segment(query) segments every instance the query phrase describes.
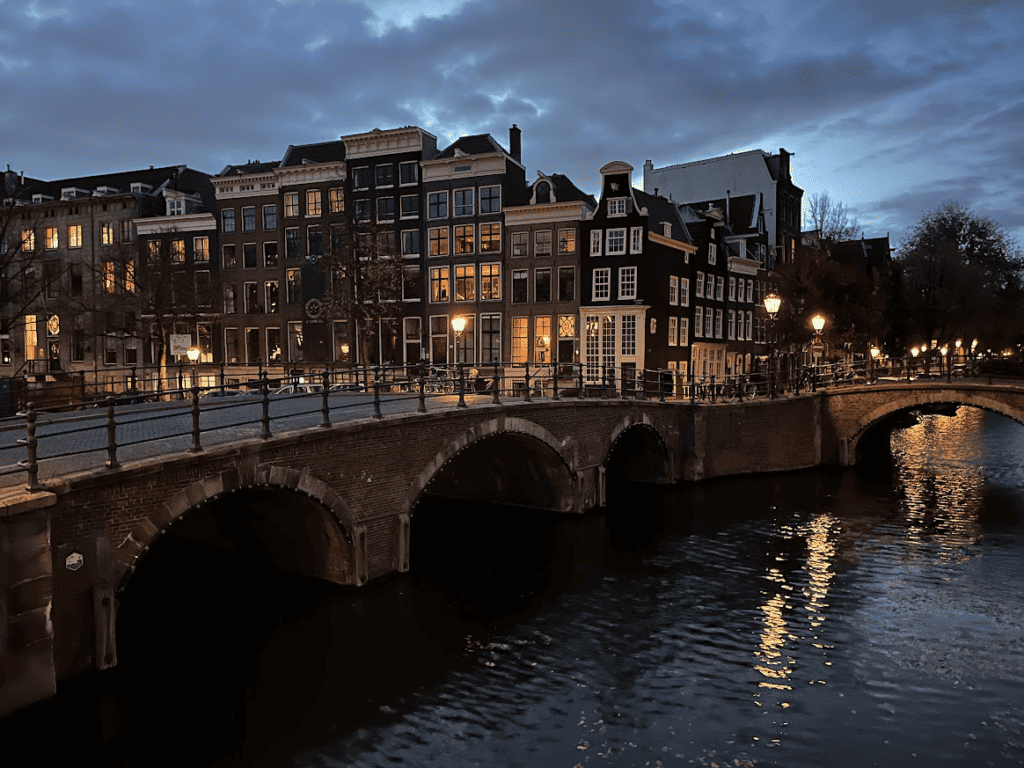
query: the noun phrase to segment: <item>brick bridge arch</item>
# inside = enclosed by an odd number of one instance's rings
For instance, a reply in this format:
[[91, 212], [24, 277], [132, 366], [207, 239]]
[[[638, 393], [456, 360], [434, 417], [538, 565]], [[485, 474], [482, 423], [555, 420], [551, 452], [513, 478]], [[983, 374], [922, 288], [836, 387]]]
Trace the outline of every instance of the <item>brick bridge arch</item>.
[[842, 411], [847, 411], [848, 415], [838, 430], [840, 464], [853, 465], [856, 461], [858, 443], [874, 425], [899, 412], [927, 404], [939, 404], [960, 405], [975, 407], [1005, 416], [1024, 426], [1024, 392], [1018, 388], [1003, 387], [998, 389], [978, 385], [966, 386], [933, 385], [920, 388], [910, 388], [904, 387], [887, 390], [892, 396], [880, 402], [873, 396], [879, 390], [841, 393]]
[[[669, 440], [664, 436], [653, 419], [646, 413], [632, 413], [627, 415], [613, 428], [608, 446], [600, 465], [606, 470], [617, 444], [628, 435], [640, 432], [653, 436], [658, 447], [661, 451], [664, 462], [655, 476], [649, 479], [661, 483], [669, 483], [677, 479], [675, 453], [671, 448]], [[650, 459], [656, 458], [648, 455], [643, 458]]]
[[343, 561], [351, 565], [349, 573], [320, 574], [333, 581], [361, 586], [366, 580], [366, 527], [356, 523], [352, 511], [336, 491], [305, 469], [300, 470], [271, 464], [242, 463], [236, 468], [220, 472], [192, 483], [173, 494], [163, 503], [157, 506], [114, 550], [114, 559], [123, 569], [114, 582], [118, 584], [115, 594], [120, 597], [138, 566], [151, 547], [174, 523], [191, 510], [246, 489], [289, 490], [304, 495], [320, 505], [336, 534], [333, 546], [349, 550], [340, 554]]

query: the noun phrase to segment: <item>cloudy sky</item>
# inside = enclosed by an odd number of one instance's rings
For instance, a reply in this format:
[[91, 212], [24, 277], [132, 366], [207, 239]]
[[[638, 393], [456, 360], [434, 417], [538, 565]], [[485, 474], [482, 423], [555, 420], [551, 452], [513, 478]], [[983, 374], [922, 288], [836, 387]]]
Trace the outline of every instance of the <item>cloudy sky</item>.
[[372, 129], [420, 125], [446, 145], [461, 134], [490, 132], [507, 147], [509, 125], [523, 129], [523, 158], [530, 179], [538, 171], [566, 173], [587, 191], [597, 192], [600, 166], [618, 158], [634, 165], [639, 186], [646, 158], [659, 166], [752, 149], [793, 151], [793, 180], [809, 195], [825, 191], [854, 210], [868, 236], [890, 232], [895, 246], [924, 211], [954, 199], [995, 220], [1024, 242], [1024, 4], [1018, 0], [735, 0], [719, 3], [655, 0], [145, 0], [0, 0], [0, 162], [36, 178], [51, 179], [180, 163], [214, 174], [228, 163], [280, 159], [288, 145], [321, 141]]

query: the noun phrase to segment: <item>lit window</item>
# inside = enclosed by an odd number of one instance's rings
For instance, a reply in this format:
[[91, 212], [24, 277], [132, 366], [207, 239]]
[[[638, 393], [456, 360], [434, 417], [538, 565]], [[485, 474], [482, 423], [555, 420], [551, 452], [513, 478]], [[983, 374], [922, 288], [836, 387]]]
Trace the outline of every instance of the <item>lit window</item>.
[[342, 188], [332, 188], [328, 190], [329, 204], [329, 210], [331, 214], [340, 213], [344, 211], [344, 192]]
[[298, 192], [288, 192], [284, 194], [284, 211], [285, 217], [297, 217], [299, 214], [299, 196]]
[[627, 267], [623, 267], [619, 269], [619, 275], [618, 298], [622, 299], [633, 300], [636, 296], [636, 283], [637, 269], [634, 265]]
[[474, 301], [476, 297], [475, 294], [475, 265], [457, 265], [455, 268], [455, 301]]
[[529, 350], [528, 331], [528, 317], [512, 317], [512, 363], [523, 363], [527, 362]]
[[501, 223], [480, 224], [480, 252], [483, 253], [500, 251], [501, 235]]
[[601, 268], [593, 270], [593, 301], [607, 301], [610, 297], [610, 268]]
[[536, 316], [534, 319], [534, 360], [539, 363], [546, 363], [551, 362], [551, 316]]
[[278, 281], [268, 281], [264, 284], [265, 292], [265, 305], [267, 313], [277, 313], [279, 310], [279, 286]]
[[59, 242], [58, 231], [58, 227], [47, 227], [45, 231], [45, 236], [44, 240], [46, 249], [54, 249], [58, 248]]
[[136, 266], [134, 261], [125, 261], [124, 270], [125, 268], [125, 291], [128, 293], [134, 293], [136, 288], [135, 271]]
[[626, 230], [621, 228], [619, 229], [608, 229], [607, 235], [606, 251], [607, 255], [618, 255], [625, 254], [626, 250]]
[[480, 287], [480, 296], [481, 300], [499, 300], [501, 297], [501, 264], [481, 264]]
[[306, 216], [311, 217], [322, 216], [321, 195], [321, 191], [314, 189], [306, 191]]
[[35, 246], [35, 234], [33, 230], [22, 230], [22, 250], [26, 252], [34, 251]]
[[68, 246], [71, 248], [80, 248], [82, 245], [82, 229], [81, 225], [70, 225], [68, 228]]
[[474, 225], [461, 225], [454, 228], [454, 251], [455, 255], [466, 254], [470, 254], [474, 252]]
[[115, 293], [116, 287], [116, 265], [114, 261], [103, 261], [102, 267], [103, 273], [103, 287], [104, 293], [109, 294]]
[[558, 254], [568, 254], [575, 253], [576, 247], [576, 233], [574, 229], [560, 229], [558, 236]]
[[449, 302], [449, 267], [435, 267], [430, 269], [431, 302]]
[[203, 236], [201, 237], [194, 237], [193, 242], [194, 261], [205, 263], [209, 261], [210, 255], [210, 244], [209, 237]]
[[115, 241], [115, 229], [113, 223], [101, 223], [101, 245], [112, 245]]
[[448, 256], [450, 251], [449, 238], [449, 230], [446, 226], [439, 228], [431, 228], [429, 231], [429, 256]]

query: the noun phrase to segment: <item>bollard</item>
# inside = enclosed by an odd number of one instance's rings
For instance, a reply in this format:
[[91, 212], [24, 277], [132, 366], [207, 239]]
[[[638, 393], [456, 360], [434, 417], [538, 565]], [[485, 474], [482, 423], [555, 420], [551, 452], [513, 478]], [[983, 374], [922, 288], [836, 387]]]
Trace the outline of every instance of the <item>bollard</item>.
[[318, 427], [325, 428], [331, 426], [329, 411], [329, 392], [330, 376], [329, 371], [325, 365], [323, 373], [321, 374], [322, 380], [322, 420]]
[[200, 416], [199, 393], [199, 388], [197, 383], [193, 382], [191, 390], [192, 398], [192, 445], [190, 452], [195, 453], [203, 451], [200, 442]]
[[114, 415], [114, 399], [111, 395], [106, 398], [107, 408], [107, 447], [108, 459], [105, 466], [109, 469], [114, 469], [120, 466], [117, 457], [116, 430], [116, 425]]

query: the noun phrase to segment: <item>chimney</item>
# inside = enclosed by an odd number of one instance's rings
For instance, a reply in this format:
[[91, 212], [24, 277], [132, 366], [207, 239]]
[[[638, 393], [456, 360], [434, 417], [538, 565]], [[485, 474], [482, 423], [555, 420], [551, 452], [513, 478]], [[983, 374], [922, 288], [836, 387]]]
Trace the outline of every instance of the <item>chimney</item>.
[[726, 208], [725, 214], [726, 220], [726, 224], [731, 227], [730, 208], [730, 192], [732, 191], [727, 189], [726, 194], [726, 200], [725, 198]]
[[521, 131], [516, 124], [513, 124], [509, 131], [509, 137], [510, 153], [514, 160], [521, 163]]

